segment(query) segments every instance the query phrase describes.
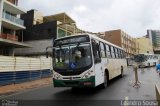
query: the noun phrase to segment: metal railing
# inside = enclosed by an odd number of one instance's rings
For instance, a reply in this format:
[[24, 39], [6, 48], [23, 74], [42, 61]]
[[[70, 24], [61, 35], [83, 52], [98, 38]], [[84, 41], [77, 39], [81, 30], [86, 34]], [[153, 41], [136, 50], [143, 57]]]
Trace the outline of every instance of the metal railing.
[[13, 41], [17, 41], [18, 43], [18, 36], [9, 34], [0, 34], [0, 38], [5, 39], [12, 40]]
[[20, 25], [24, 26], [24, 21], [16, 17], [5, 12], [3, 12], [3, 18], [15, 23]]

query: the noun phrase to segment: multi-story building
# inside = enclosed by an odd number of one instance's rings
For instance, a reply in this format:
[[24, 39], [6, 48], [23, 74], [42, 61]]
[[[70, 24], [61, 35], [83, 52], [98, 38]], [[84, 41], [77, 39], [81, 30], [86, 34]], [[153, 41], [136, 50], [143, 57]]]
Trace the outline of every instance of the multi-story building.
[[136, 44], [134, 40], [134, 38], [133, 38], [123, 31], [119, 29], [117, 30], [113, 30], [107, 31], [106, 30], [104, 39], [118, 46], [122, 47], [125, 51], [127, 57], [129, 57], [135, 54], [136, 52]]
[[147, 30], [147, 36], [150, 40], [153, 46], [153, 50], [155, 54], [160, 54], [160, 30]]
[[136, 45], [136, 53], [134, 54], [139, 54], [140, 52], [140, 46], [139, 42], [136, 41], [136, 38], [134, 38], [134, 41]]
[[79, 30], [76, 26], [75, 21], [71, 18], [65, 13], [61, 13], [53, 15], [47, 16], [42, 16], [44, 15], [40, 12], [36, 10], [31, 10], [26, 13], [27, 14], [22, 14], [21, 17], [24, 21], [24, 25], [26, 26], [26, 30], [24, 30], [24, 42], [31, 45], [33, 47], [31, 48], [26, 48], [28, 49], [23, 48], [17, 49], [16, 50], [15, 54], [17, 55], [32, 56], [45, 55], [45, 51], [46, 47], [51, 46], [54, 39], [70, 35], [77, 33], [78, 33], [82, 30]]
[[18, 31], [25, 29], [24, 23], [25, 22], [18, 17], [21, 14], [25, 13], [25, 11], [19, 7], [17, 6], [18, 2], [18, 0], [0, 0], [0, 55], [14, 56], [14, 49], [17, 48], [30, 47], [27, 44], [23, 43], [23, 31]]
[[146, 36], [142, 36], [144, 37], [135, 38], [136, 44], [136, 46], [138, 46], [137, 50], [138, 48], [137, 53], [137, 54], [142, 53], [148, 53], [153, 54], [153, 49], [152, 44], [149, 38], [146, 38]]

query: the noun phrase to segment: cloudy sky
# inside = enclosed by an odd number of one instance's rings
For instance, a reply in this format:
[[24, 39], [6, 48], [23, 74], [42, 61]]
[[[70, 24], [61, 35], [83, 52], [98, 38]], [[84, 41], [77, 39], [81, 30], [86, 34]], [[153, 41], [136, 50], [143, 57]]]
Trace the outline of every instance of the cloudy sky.
[[47, 15], [51, 15], [62, 12], [65, 12], [70, 16], [76, 21], [78, 27], [84, 30], [90, 31], [93, 32], [101, 32], [109, 30], [120, 29], [124, 30], [125, 32], [134, 37], [139, 37], [144, 35], [148, 32], [145, 31], [148, 29], [160, 29], [160, 0], [19, 0], [19, 6], [24, 8], [27, 11], [31, 9], [36, 9], [42, 12], [45, 16]]

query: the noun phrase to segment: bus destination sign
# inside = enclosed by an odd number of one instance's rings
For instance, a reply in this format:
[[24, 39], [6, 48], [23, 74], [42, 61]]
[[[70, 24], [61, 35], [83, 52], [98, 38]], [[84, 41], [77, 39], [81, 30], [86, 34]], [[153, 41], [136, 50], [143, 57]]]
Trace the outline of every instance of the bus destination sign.
[[89, 36], [85, 35], [82, 35], [78, 36], [73, 36], [69, 37], [56, 40], [55, 39], [54, 45], [60, 45], [71, 44], [76, 43], [89, 42], [90, 40], [89, 41]]

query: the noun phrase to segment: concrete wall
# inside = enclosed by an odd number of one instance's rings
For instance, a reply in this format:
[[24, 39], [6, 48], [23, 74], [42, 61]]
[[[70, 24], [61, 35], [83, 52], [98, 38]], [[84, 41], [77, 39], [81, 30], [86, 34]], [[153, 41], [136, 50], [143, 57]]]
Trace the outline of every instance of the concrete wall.
[[24, 25], [26, 28], [27, 29], [33, 26], [34, 14], [34, 10], [30, 10], [29, 12], [28, 10], [26, 14], [21, 14], [20, 17], [23, 21], [24, 19]]
[[43, 23], [43, 17], [42, 13], [36, 10], [31, 10], [26, 13], [27, 14], [22, 14], [20, 18], [24, 20], [24, 25], [26, 26], [26, 30], [23, 31], [23, 37], [24, 43], [26, 43], [32, 46], [32, 48], [21, 48], [15, 49], [15, 55], [26, 56], [32, 56], [41, 55], [45, 55], [46, 51], [46, 47], [51, 46], [52, 46], [52, 42], [57, 36], [57, 21], [51, 21]]
[[0, 56], [0, 86], [3, 85], [10, 84], [19, 83], [27, 81], [30, 81], [46, 77], [50, 77], [52, 74], [51, 70], [52, 68], [52, 60], [51, 58], [41, 57], [36, 58], [20, 57], [1, 56]]
[[18, 57], [4, 56], [0, 56], [0, 72], [6, 72], [19, 71], [23, 71], [36, 70], [51, 69], [52, 67], [52, 61], [50, 57], [48, 58], [42, 56], [37, 58], [22, 57]]
[[40, 12], [36, 10], [34, 12], [34, 18], [33, 25], [39, 24], [43, 23], [43, 14]]
[[36, 25], [35, 25], [32, 27], [28, 28], [25, 30], [24, 31], [24, 39], [22, 40], [26, 41], [39, 40], [45, 39], [43, 40], [48, 39], [52, 39], [52, 38], [56, 39], [57, 33], [57, 21], [54, 21], [50, 22], [44, 23]]
[[23, 37], [24, 39], [22, 40], [27, 41], [39, 40], [46, 39], [50, 39], [54, 38], [54, 40], [57, 36], [57, 21], [51, 21], [43, 23], [43, 18], [42, 13], [36, 10], [32, 10], [28, 11], [26, 14], [22, 14], [21, 16], [21, 20], [22, 19], [24, 20], [24, 24], [26, 28], [26, 30], [24, 30], [24, 37]]
[[[47, 39], [49, 40], [41, 40], [29, 41], [23, 42], [26, 43], [32, 46], [32, 48], [16, 48], [15, 51], [15, 55], [16, 55], [20, 56], [18, 55], [23, 56], [32, 56], [45, 55], [46, 53], [46, 47], [51, 46], [52, 46], [52, 39]], [[50, 51], [51, 53], [51, 50]]]
[[150, 42], [149, 38], [143, 37], [139, 38], [137, 38], [136, 41], [137, 42], [139, 43], [139, 53], [153, 53], [153, 49], [151, 41]]

